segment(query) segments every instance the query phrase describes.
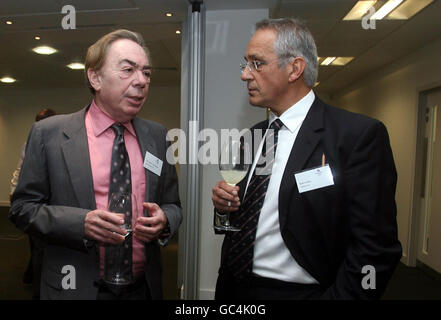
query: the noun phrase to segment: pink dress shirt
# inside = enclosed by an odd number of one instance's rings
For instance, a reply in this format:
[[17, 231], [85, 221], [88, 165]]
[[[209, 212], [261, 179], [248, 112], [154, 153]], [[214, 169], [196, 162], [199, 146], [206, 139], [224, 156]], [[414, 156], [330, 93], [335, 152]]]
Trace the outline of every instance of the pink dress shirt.
[[[99, 108], [93, 100], [85, 117], [85, 121], [92, 173], [95, 198], [97, 209], [107, 210], [108, 206], [108, 198], [112, 150], [115, 134], [111, 126], [116, 122], [103, 112]], [[123, 124], [127, 130], [124, 131], [125, 144], [129, 157], [131, 169], [132, 189], [132, 193], [136, 198], [136, 203], [133, 204], [132, 211], [132, 225], [134, 230], [137, 217], [143, 216], [143, 208], [142, 204], [145, 200], [145, 189], [146, 183], [141, 150], [136, 135], [136, 133], [130, 121]], [[144, 243], [133, 237], [132, 246], [133, 274], [135, 278], [144, 272], [145, 254]], [[100, 246], [100, 272], [102, 278], [104, 273], [104, 247]]]

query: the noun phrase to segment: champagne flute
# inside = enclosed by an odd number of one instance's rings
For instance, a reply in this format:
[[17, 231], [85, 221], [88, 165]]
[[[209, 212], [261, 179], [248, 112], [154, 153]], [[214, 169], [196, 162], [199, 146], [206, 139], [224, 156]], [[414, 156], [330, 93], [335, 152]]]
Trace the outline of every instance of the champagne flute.
[[[248, 144], [244, 142], [243, 137], [236, 139], [230, 136], [229, 139], [223, 146], [221, 150], [219, 165], [220, 174], [228, 185], [234, 186], [242, 180], [246, 176], [250, 166], [251, 152]], [[229, 218], [230, 213], [228, 212], [223, 215], [216, 214], [214, 228], [219, 231], [240, 231], [240, 228], [231, 225]]]
[[132, 208], [132, 204], [136, 204], [135, 195], [127, 192], [114, 192], [109, 195], [108, 211], [124, 215], [124, 223], [120, 227], [126, 230], [125, 241], [119, 245], [107, 246], [105, 252], [104, 281], [116, 285], [123, 285], [131, 283], [132, 279], [132, 275], [131, 272], [124, 263], [124, 254], [128, 249], [131, 244], [130, 237], [132, 230], [132, 221], [131, 216]]

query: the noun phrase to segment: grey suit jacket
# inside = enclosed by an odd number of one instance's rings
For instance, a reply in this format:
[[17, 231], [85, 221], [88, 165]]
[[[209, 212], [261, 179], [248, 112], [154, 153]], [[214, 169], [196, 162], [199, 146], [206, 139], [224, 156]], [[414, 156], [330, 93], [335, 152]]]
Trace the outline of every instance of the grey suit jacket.
[[[88, 106], [78, 112], [71, 114], [54, 116], [35, 123], [32, 128], [28, 140], [26, 152], [18, 185], [13, 195], [9, 218], [19, 229], [41, 239], [46, 245], [44, 253], [41, 287], [41, 299], [96, 299], [97, 291], [94, 281], [99, 280], [99, 245], [86, 246], [84, 240], [84, 222], [87, 212], [96, 209], [87, 137], [84, 119]], [[161, 177], [145, 169], [146, 181], [145, 201], [157, 203], [166, 214], [170, 225], [171, 237], [175, 234], [182, 220], [182, 215], [178, 191], [178, 185], [175, 167], [166, 162], [166, 152], [170, 143], [166, 140], [166, 131], [163, 126], [151, 121], [136, 118], [132, 120], [143, 156], [148, 151], [163, 161]], [[160, 250], [159, 244], [155, 241], [145, 245], [146, 255], [145, 274], [153, 299], [162, 299], [161, 267]], [[63, 288], [63, 278], [67, 281], [66, 275], [75, 280], [68, 290]], [[66, 271], [65, 266], [74, 266], [75, 274]]]

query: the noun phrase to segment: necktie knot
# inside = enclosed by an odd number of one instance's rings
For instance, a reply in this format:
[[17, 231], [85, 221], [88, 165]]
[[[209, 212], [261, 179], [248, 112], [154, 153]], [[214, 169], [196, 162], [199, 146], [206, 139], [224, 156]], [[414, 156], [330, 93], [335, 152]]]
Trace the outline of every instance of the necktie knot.
[[284, 125], [282, 121], [278, 118], [272, 122], [270, 126], [270, 129], [272, 129], [276, 131], [280, 130], [283, 125]]
[[111, 127], [114, 131], [116, 136], [119, 137], [124, 135], [124, 131], [125, 127], [120, 123], [114, 123]]

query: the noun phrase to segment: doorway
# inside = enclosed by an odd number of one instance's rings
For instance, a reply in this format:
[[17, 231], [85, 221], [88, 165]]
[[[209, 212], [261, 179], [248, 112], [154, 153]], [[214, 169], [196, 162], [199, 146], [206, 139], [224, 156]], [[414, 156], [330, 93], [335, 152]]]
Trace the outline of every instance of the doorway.
[[409, 253], [409, 259], [411, 264], [416, 265], [433, 273], [441, 274], [441, 243], [439, 239], [441, 228], [441, 125], [441, 87], [429, 90], [420, 93], [419, 102], [418, 133], [418, 138], [416, 154], [414, 203], [413, 210], [414, 214], [412, 220], [413, 231], [411, 235], [411, 247]]

